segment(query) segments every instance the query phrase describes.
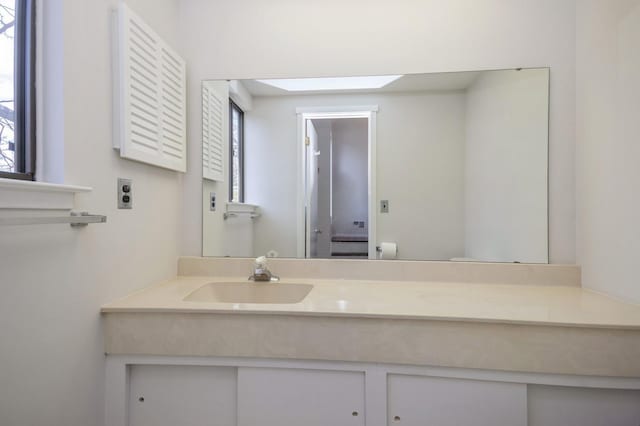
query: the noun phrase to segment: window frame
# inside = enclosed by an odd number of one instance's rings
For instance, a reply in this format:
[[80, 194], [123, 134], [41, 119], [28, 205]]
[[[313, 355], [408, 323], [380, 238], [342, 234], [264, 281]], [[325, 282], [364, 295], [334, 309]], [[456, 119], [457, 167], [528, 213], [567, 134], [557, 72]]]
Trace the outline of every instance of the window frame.
[[[229, 197], [228, 195], [229, 202], [233, 202], [244, 203], [244, 154], [245, 131], [244, 130], [244, 112], [230, 97], [229, 102]], [[239, 180], [238, 185], [239, 187], [238, 200], [233, 201], [233, 178], [234, 174], [233, 155], [233, 113], [235, 109], [239, 114], [239, 171], [238, 176]]]
[[6, 178], [22, 180], [35, 180], [36, 156], [36, 92], [35, 88], [36, 74], [36, 0], [16, 0], [15, 34], [14, 69], [14, 120], [15, 126], [14, 135], [15, 153], [14, 172], [8, 172], [0, 171], [0, 178]]

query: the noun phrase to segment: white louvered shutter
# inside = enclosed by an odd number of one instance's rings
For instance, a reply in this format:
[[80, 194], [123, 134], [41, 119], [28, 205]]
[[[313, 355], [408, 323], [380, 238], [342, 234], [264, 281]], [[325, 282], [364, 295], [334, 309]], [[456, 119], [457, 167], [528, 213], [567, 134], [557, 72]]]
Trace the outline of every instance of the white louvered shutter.
[[204, 81], [202, 87], [202, 94], [203, 126], [202, 130], [203, 160], [203, 177], [206, 179], [219, 181], [221, 182], [225, 180], [225, 151], [229, 137], [229, 86], [227, 81]]
[[125, 4], [121, 2], [114, 25], [115, 41], [114, 57], [115, 89], [114, 116], [116, 120], [114, 147], [119, 148], [121, 157], [146, 163], [182, 172], [186, 172], [186, 65], [184, 60], [174, 51], [139, 17], [132, 12]]

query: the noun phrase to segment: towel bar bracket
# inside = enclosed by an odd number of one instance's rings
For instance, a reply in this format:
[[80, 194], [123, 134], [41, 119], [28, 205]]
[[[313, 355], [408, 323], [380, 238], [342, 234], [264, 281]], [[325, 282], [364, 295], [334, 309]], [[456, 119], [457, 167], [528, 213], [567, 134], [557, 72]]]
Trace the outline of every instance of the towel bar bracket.
[[71, 212], [71, 217], [74, 221], [70, 222], [70, 227], [86, 227], [90, 223], [106, 223], [107, 216], [101, 215], [93, 215], [86, 212]]

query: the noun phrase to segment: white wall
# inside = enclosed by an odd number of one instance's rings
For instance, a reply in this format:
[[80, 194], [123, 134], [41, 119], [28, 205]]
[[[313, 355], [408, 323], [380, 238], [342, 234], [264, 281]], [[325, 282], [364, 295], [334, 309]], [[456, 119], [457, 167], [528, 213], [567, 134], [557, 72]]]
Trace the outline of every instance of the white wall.
[[[94, 192], [77, 197], [77, 209], [108, 215], [108, 222], [77, 230], [65, 225], [48, 225], [25, 227], [3, 227], [0, 239], [0, 263], [2, 296], [0, 302], [0, 424], [8, 426], [36, 425], [59, 426], [104, 426], [104, 353], [99, 309], [101, 305], [152, 283], [167, 279], [176, 274], [176, 258], [178, 254], [182, 183], [180, 174], [120, 159], [112, 147], [111, 112], [110, 11], [117, 1], [45, 0], [46, 35], [44, 39], [48, 70], [56, 69], [58, 74], [47, 74], [45, 111], [55, 111], [59, 120], [49, 115], [45, 122], [45, 153], [54, 147], [61, 160], [44, 174], [64, 183], [92, 186]], [[177, 46], [177, 0], [128, 0], [128, 4], [148, 21], [170, 44]], [[134, 210], [116, 210], [116, 180], [118, 176], [133, 178], [134, 192]]]
[[200, 142], [200, 80], [208, 79], [390, 74], [549, 66], [551, 71], [550, 174], [550, 248], [552, 263], [575, 262], [574, 142], [575, 132], [575, 0], [470, 0], [426, 1], [400, 0], [389, 7], [388, 1], [376, 0], [278, 1], [240, 0], [232, 2], [205, 0], [190, 0], [181, 2], [181, 29], [183, 49], [188, 60], [190, 141], [189, 167], [184, 196], [184, 205], [193, 207], [183, 220], [182, 254], [199, 255], [201, 251], [200, 205], [201, 201]]
[[524, 263], [547, 263], [547, 172], [548, 106], [548, 70], [506, 70], [481, 74], [467, 91], [466, 126], [465, 209], [465, 256], [486, 261], [518, 261]]
[[577, 120], [578, 124], [577, 145], [577, 178], [578, 200], [577, 218], [578, 228], [578, 261], [582, 265], [583, 285], [640, 304], [640, 280], [638, 270], [640, 250], [640, 162], [640, 0], [617, 0], [607, 1], [585, 0], [577, 3]]
[[[297, 142], [296, 107], [355, 105], [378, 105], [377, 124], [377, 198], [390, 200], [390, 213], [377, 215], [377, 240], [398, 242], [400, 259], [447, 259], [464, 254], [464, 195], [464, 121], [465, 95], [461, 91], [432, 94], [370, 94], [267, 97], [254, 97], [253, 110], [245, 116], [246, 136], [247, 201], [259, 205], [263, 214], [254, 224], [254, 245], [256, 255], [274, 249], [283, 257], [296, 257], [296, 186]], [[334, 150], [338, 143], [334, 134]], [[428, 237], [416, 239], [416, 234]]]
[[[281, 257], [296, 257], [296, 221], [297, 171], [296, 166], [298, 162], [296, 141], [298, 137], [295, 111], [264, 103], [261, 98], [255, 97], [252, 112], [245, 114], [245, 192], [246, 202], [260, 206], [262, 216], [254, 222], [254, 252], [263, 255], [272, 250], [277, 251]], [[286, 122], [288, 118], [292, 123], [290, 127], [276, 125], [276, 123]]]
[[254, 239], [253, 230], [253, 225], [254, 219], [246, 215], [243, 216], [231, 217], [225, 223], [224, 255], [234, 257], [253, 257], [253, 252]]
[[[368, 120], [364, 118], [356, 118], [352, 119], [333, 120], [332, 125], [333, 144], [332, 155], [333, 190], [333, 210], [332, 235], [340, 234], [344, 235], [359, 234], [367, 235], [368, 227]], [[353, 221], [365, 221], [365, 228], [359, 228], [353, 225]]]
[[465, 92], [440, 92], [420, 95], [395, 95], [387, 102], [381, 103], [377, 121], [377, 190], [378, 200], [389, 200], [389, 213], [379, 213], [379, 202], [376, 206], [377, 216], [377, 246], [381, 242], [396, 242], [398, 246], [398, 259], [409, 259], [447, 260], [453, 257], [460, 257], [464, 251], [464, 184]]

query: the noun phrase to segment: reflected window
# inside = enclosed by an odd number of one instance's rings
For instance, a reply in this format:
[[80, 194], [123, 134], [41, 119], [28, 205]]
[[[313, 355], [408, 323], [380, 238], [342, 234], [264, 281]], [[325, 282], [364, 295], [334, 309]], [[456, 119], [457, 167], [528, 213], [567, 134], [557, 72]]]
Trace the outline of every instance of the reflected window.
[[35, 165], [35, 101], [34, 78], [35, 73], [34, 42], [34, 2], [30, 0], [0, 0], [0, 177], [33, 180]]
[[232, 202], [244, 203], [244, 166], [243, 162], [244, 140], [244, 113], [240, 107], [230, 100], [230, 177], [229, 200]]

